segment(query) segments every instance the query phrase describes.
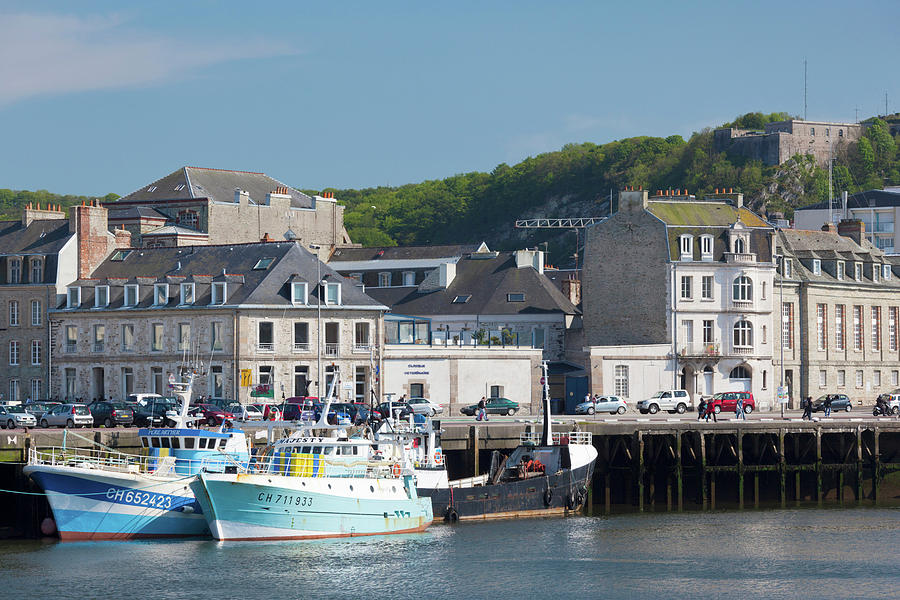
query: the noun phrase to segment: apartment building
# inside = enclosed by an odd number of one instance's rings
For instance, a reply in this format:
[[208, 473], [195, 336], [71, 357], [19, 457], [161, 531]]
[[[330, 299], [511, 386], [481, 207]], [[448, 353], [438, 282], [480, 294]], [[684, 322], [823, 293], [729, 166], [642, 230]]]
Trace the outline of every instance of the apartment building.
[[830, 202], [825, 201], [797, 209], [794, 213], [794, 229], [818, 231], [825, 223], [838, 223], [844, 219], [857, 220], [863, 222], [865, 239], [871, 244], [885, 253], [893, 255], [900, 246], [900, 230], [895, 225], [900, 219], [900, 186], [889, 186], [881, 190], [868, 190], [847, 196], [845, 192], [843, 199]]

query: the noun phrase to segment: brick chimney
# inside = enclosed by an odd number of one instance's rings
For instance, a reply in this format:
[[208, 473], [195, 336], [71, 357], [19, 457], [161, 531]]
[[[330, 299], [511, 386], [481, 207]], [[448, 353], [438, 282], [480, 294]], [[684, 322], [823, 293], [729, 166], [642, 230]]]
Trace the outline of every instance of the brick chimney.
[[[87, 278], [115, 248], [128, 246], [117, 246], [120, 242], [125, 243], [126, 235], [113, 234], [108, 231], [108, 210], [95, 201], [88, 205], [84, 204], [70, 208], [69, 225], [69, 230], [77, 236], [78, 271], [78, 278]], [[128, 242], [130, 246], [130, 233], [126, 231]]]
[[827, 222], [825, 223], [824, 223], [821, 229], [822, 231], [836, 234], [837, 233], [837, 229], [833, 222]]
[[563, 279], [561, 282], [561, 292], [569, 299], [572, 304], [577, 306], [581, 301], [581, 283], [579, 279], [572, 278], [570, 279]]
[[837, 230], [839, 235], [853, 239], [858, 245], [861, 245], [865, 232], [865, 226], [863, 221], [856, 219], [845, 219], [840, 221]]

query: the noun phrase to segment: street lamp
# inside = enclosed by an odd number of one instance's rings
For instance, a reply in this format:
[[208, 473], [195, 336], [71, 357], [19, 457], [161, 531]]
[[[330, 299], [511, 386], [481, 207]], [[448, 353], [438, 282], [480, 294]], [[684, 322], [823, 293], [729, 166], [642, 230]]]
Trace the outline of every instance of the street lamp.
[[321, 261], [318, 255], [318, 251], [322, 246], [315, 244], [310, 244], [309, 248], [316, 251], [317, 279], [317, 285], [319, 288], [316, 295], [317, 297], [317, 392], [320, 399], [322, 398], [322, 332], [321, 309], [321, 295], [322, 291], [321, 270]]

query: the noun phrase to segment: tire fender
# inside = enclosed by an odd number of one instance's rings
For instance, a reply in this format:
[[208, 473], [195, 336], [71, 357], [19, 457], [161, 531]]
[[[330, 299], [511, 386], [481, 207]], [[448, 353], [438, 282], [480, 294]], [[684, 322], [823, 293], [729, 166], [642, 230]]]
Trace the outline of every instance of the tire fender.
[[446, 522], [450, 523], [454, 523], [458, 522], [459, 518], [458, 513], [456, 509], [452, 507], [448, 507], [444, 518]]
[[545, 506], [550, 506], [552, 502], [553, 496], [552, 489], [549, 487], [547, 487], [544, 494], [544, 500]]

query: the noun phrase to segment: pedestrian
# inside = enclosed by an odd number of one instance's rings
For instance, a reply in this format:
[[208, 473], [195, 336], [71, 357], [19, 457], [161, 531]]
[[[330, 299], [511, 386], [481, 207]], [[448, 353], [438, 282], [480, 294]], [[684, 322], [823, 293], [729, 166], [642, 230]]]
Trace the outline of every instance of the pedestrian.
[[481, 399], [478, 403], [477, 408], [477, 412], [476, 421], [482, 421], [480, 420], [488, 421], [486, 410], [486, 400], [483, 395]]
[[803, 403], [803, 413], [801, 419], [805, 419], [812, 420], [812, 396], [807, 396]]
[[825, 401], [824, 400], [825, 412], [825, 417], [829, 417], [831, 413], [832, 399], [832, 395], [827, 395]]
[[742, 419], [746, 420], [746, 416], [743, 409], [743, 398], [738, 393], [735, 408], [735, 415], [736, 419]]
[[705, 398], [701, 398], [697, 408], [698, 415], [697, 420], [700, 421], [704, 417], [707, 404]]
[[705, 417], [707, 423], [709, 420], [710, 416], [712, 416], [714, 422], [717, 422], [717, 416], [715, 410], [715, 405], [713, 402], [709, 402], [707, 405]]

